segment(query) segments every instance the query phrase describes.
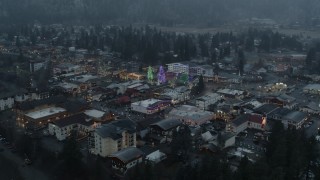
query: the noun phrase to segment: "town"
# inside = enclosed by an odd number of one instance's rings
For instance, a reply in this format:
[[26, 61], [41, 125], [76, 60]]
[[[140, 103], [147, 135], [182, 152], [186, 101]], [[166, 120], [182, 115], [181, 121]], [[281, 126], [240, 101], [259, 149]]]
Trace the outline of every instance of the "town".
[[[180, 179], [209, 179], [213, 176], [220, 177], [237, 176], [246, 179], [248, 171], [260, 173], [272, 179], [278, 174], [269, 174], [267, 169], [283, 168], [286, 179], [319, 179], [320, 159], [319, 153], [320, 141], [319, 131], [320, 99], [320, 76], [319, 72], [320, 44], [315, 43], [312, 38], [301, 34], [295, 35], [287, 35], [263, 28], [240, 30], [236, 32], [222, 32], [201, 34], [164, 32], [154, 27], [85, 26], [43, 25], [35, 23], [31, 26], [13, 26], [0, 35], [1, 92], [0, 99], [0, 148], [1, 162], [8, 162], [7, 180], [14, 174], [19, 179], [19, 174], [29, 179], [73, 179], [139, 179]], [[211, 172], [210, 167], [215, 169]]]

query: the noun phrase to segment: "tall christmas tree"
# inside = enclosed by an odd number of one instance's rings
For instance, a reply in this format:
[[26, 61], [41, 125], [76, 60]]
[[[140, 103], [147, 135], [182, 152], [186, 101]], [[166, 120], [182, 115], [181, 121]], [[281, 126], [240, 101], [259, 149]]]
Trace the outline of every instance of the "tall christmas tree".
[[161, 67], [160, 65], [159, 69], [157, 77], [158, 77], [158, 84], [162, 84], [166, 82], [165, 72], [162, 65]]
[[153, 69], [150, 65], [148, 68], [147, 77], [150, 82], [152, 82], [154, 78], [153, 71]]

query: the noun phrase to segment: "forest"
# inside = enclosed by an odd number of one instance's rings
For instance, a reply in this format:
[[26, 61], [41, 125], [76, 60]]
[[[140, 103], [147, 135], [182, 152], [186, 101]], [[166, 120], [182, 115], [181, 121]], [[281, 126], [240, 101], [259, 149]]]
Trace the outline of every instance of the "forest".
[[315, 18], [319, 17], [320, 2], [316, 0], [278, 0], [217, 0], [200, 0], [196, 1], [192, 0], [138, 0], [134, 1], [126, 0], [97, 0], [93, 1], [79, 0], [2, 0], [0, 3], [0, 23], [25, 23], [39, 21], [45, 24], [54, 23], [70, 23], [74, 24], [81, 23], [108, 23], [112, 24], [131, 23], [149, 23], [160, 24], [166, 26], [172, 26], [182, 24], [209, 26], [222, 25], [222, 24], [252, 17], [273, 19], [282, 23], [288, 23], [299, 22], [305, 25], [313, 25]]

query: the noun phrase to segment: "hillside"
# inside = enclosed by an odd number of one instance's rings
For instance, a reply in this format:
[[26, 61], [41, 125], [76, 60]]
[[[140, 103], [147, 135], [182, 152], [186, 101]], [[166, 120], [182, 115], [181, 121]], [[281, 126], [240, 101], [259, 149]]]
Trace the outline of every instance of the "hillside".
[[298, 21], [309, 24], [312, 23], [311, 19], [320, 15], [320, 1], [316, 0], [195, 0], [102, 0], [2, 0], [0, 3], [0, 22], [5, 23], [19, 23], [39, 21], [49, 23], [82, 23], [91, 22], [100, 23], [156, 23], [164, 25], [189, 24], [215, 25], [236, 20], [254, 17], [263, 18], [270, 18], [282, 22], [294, 22]]

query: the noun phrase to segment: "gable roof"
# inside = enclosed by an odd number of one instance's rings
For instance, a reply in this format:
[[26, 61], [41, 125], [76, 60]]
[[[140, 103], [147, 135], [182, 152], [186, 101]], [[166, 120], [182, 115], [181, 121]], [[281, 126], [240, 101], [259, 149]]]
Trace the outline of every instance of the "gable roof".
[[163, 130], [165, 131], [176, 127], [180, 125], [181, 123], [182, 125], [182, 122], [176, 119], [166, 119], [162, 120], [156, 123], [150, 125], [153, 126], [157, 126]]
[[120, 160], [125, 163], [128, 163], [143, 156], [144, 154], [141, 150], [135, 147], [128, 147], [128, 148], [120, 150], [120, 151], [113, 153], [110, 155], [109, 156], [109, 157], [116, 158]]
[[115, 140], [116, 140], [122, 137], [122, 133], [123, 131], [127, 131], [130, 133], [134, 133], [136, 130], [136, 124], [129, 120], [116, 120], [118, 121], [114, 121], [107, 124], [105, 124], [100, 127], [96, 129], [96, 133], [103, 138], [111, 138]]

